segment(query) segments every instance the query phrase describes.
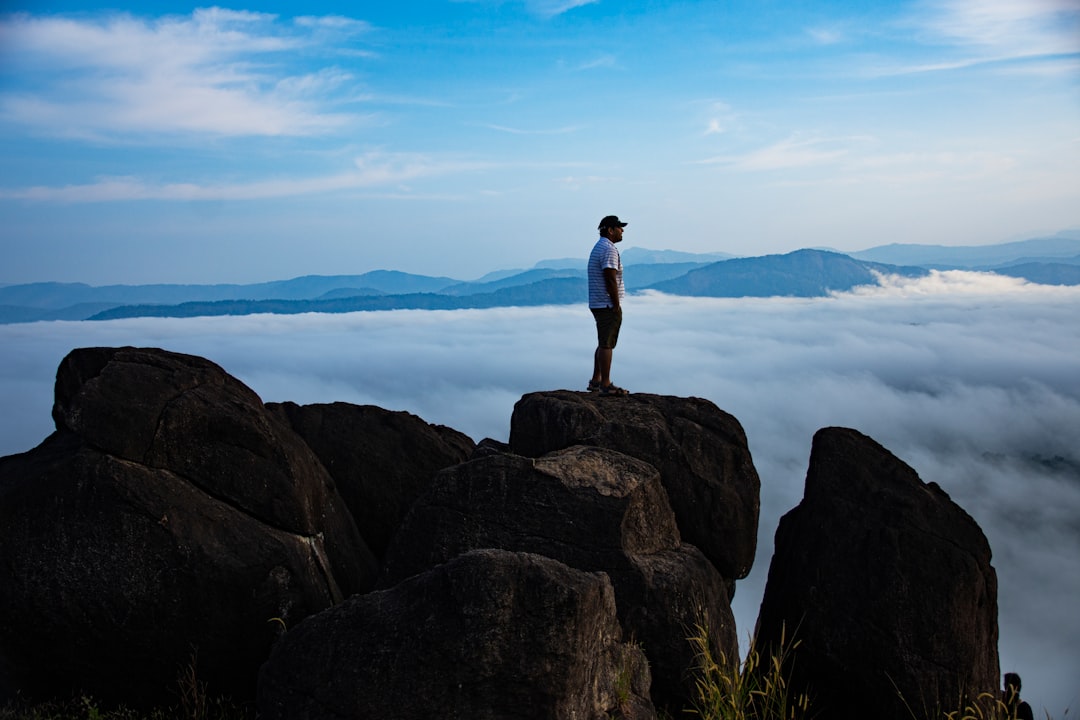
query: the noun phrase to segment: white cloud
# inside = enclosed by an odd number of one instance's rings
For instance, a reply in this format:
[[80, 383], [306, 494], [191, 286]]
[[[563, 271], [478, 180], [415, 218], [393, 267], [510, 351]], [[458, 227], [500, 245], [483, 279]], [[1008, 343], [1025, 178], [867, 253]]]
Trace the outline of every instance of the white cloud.
[[[896, 201], [893, 195], [900, 187], [920, 194], [930, 187], [944, 188], [942, 195], [958, 187], [982, 187], [982, 199], [999, 192], [1014, 201], [1023, 197], [1041, 199], [1060, 195], [1062, 183], [1073, 169], [1071, 148], [1063, 148], [1054, 161], [1035, 164], [1029, 150], [1025, 146], [1002, 145], [989, 150], [960, 149], [943, 143], [940, 149], [933, 148], [931, 143], [919, 150], [886, 148], [891, 139], [883, 140], [873, 136], [819, 137], [795, 135], [767, 145], [705, 158], [691, 163], [755, 173], [795, 170], [827, 169], [827, 172], [782, 175], [778, 180], [779, 185], [820, 189], [831, 186], [850, 188], [867, 193], [877, 206], [895, 208]], [[882, 197], [892, 197], [891, 202], [883, 202]]]
[[956, 53], [939, 60], [885, 70], [881, 74], [890, 74], [952, 70], [978, 65], [1008, 63], [1012, 61], [1029, 61], [1036, 58], [1058, 58], [1054, 61], [1047, 60], [1028, 70], [1054, 75], [1075, 63], [1064, 56], [1080, 54], [1080, 5], [1073, 0], [947, 0], [943, 2], [920, 2], [902, 25], [914, 28], [924, 42], [948, 48]]
[[847, 36], [844, 31], [836, 27], [813, 27], [807, 29], [806, 32], [815, 43], [821, 45], [834, 45], [843, 42]]
[[776, 143], [741, 154], [718, 156], [699, 161], [699, 164], [725, 165], [748, 171], [767, 171], [818, 166], [836, 163], [848, 154], [848, 149], [837, 145], [836, 141], [818, 138], [812, 139], [803, 139], [792, 137]]
[[704, 133], [706, 135], [722, 134], [726, 132], [725, 128], [717, 118], [712, 118], [708, 120], [706, 129]]
[[530, 11], [544, 17], [553, 17], [567, 12], [573, 9], [598, 2], [598, 0], [525, 0], [525, 4]]
[[613, 68], [618, 66], [617, 60], [615, 56], [610, 54], [604, 54], [583, 63], [578, 66], [578, 70], [584, 71], [602, 68]]
[[344, 127], [351, 119], [326, 107], [327, 90], [349, 85], [350, 75], [332, 67], [296, 74], [278, 63], [284, 56], [327, 41], [328, 27], [342, 34], [356, 33], [364, 24], [339, 17], [302, 19], [293, 26], [282, 26], [273, 15], [210, 8], [197, 10], [190, 16], [168, 16], [153, 22], [125, 15], [112, 15], [100, 20], [14, 15], [0, 24], [0, 38], [13, 69], [29, 80], [0, 94], [0, 118], [47, 135], [118, 140], [130, 135], [189, 133], [224, 136], [269, 136], [321, 134]]
[[297, 17], [294, 21], [298, 26], [319, 28], [347, 34], [358, 34], [370, 32], [372, 28], [371, 23], [342, 16], [330, 15], [332, 16], [305, 16]]
[[581, 128], [574, 126], [569, 126], [551, 129], [524, 129], [494, 124], [487, 124], [482, 126], [499, 132], [516, 135], [563, 135], [576, 132]]
[[[867, 297], [893, 297], [909, 299], [932, 296], [953, 296], [962, 295], [1002, 297], [1008, 295], [1022, 297], [1030, 295], [1033, 286], [1028, 281], [988, 272], [954, 271], [931, 270], [928, 277], [916, 278], [892, 275], [878, 275], [879, 285], [873, 286], [868, 285], [855, 287], [850, 294]], [[1040, 298], [1051, 297], [1056, 293], [1067, 299], [1075, 295], [1074, 288], [1066, 286], [1057, 287], [1041, 286], [1037, 288]]]
[[[1080, 586], [1080, 379], [1078, 375], [1080, 288], [1049, 288], [977, 273], [938, 273], [921, 280], [889, 279], [882, 288], [823, 299], [697, 299], [655, 295], [628, 298], [623, 336], [615, 354], [613, 377], [633, 391], [705, 397], [736, 416], [744, 426], [762, 482], [761, 534], [755, 571], [739, 585], [734, 607], [744, 643], [756, 616], [778, 517], [799, 502], [813, 432], [827, 425], [850, 426], [868, 434], [944, 489], [979, 522], [991, 542], [999, 581], [1002, 669], [1021, 672], [1028, 700], [1059, 718], [1065, 706], [1078, 707], [1074, 680], [1080, 673], [1080, 622], [1073, 608]], [[0, 419], [0, 454], [27, 450], [49, 433], [53, 375], [62, 355], [75, 346], [128, 344], [160, 347], [207, 356], [252, 387], [266, 400], [371, 403], [455, 427], [475, 437], [507, 438], [513, 403], [525, 392], [556, 388], [583, 389], [590, 372], [595, 330], [584, 306], [442, 312], [403, 311], [351, 314], [0, 325], [0, 394], [7, 410]]]
[[492, 166], [487, 163], [409, 153], [369, 152], [354, 159], [354, 168], [330, 175], [303, 178], [287, 177], [238, 184], [154, 183], [135, 177], [117, 177], [101, 178], [89, 184], [54, 187], [42, 186], [7, 190], [0, 188], [0, 199], [16, 199], [46, 202], [85, 203], [154, 200], [174, 201], [231, 200], [252, 200], [281, 198], [365, 188], [395, 186], [407, 181], [475, 171]]
[[733, 108], [728, 104], [721, 101], [711, 100], [704, 103], [704, 121], [705, 127], [704, 136], [727, 134], [733, 127], [738, 127], [739, 119]]
[[925, 26], [927, 31], [940, 38], [960, 45], [990, 50], [991, 54], [1020, 57], [1044, 55], [1072, 54], [1080, 51], [1080, 6], [1072, 0], [949, 0], [925, 6]]
[[[596, 3], [600, 0], [519, 0], [527, 12], [548, 19], [568, 12], [576, 8]], [[501, 5], [504, 0], [452, 0], [452, 2], [473, 3]]]

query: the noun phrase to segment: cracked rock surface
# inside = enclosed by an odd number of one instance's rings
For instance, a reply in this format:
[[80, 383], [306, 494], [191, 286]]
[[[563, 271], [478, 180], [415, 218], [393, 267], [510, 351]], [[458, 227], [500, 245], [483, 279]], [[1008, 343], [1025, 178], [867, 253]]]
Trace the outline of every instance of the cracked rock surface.
[[131, 348], [87, 348], [71, 351], [58, 369], [53, 416], [57, 430], [33, 451], [0, 459], [0, 642], [0, 655], [7, 657], [17, 685], [28, 695], [55, 696], [78, 691], [131, 704], [174, 703], [177, 672], [193, 663], [210, 689], [241, 700], [252, 695], [257, 671], [281, 629], [371, 586], [378, 568], [326, 470], [301, 439], [264, 407], [256, 393], [206, 359], [155, 349]]
[[711, 625], [714, 657], [738, 658], [738, 642], [730, 604], [732, 581], [726, 581], [697, 548], [681, 541], [675, 517], [654, 466], [619, 452], [599, 447], [575, 446], [533, 459], [507, 453], [494, 454], [441, 471], [428, 491], [413, 506], [388, 552], [380, 587], [389, 587], [471, 550], [492, 548], [540, 554], [587, 572], [603, 572], [610, 578], [623, 631], [640, 643], [652, 669], [651, 699], [674, 716], [694, 701], [694, 680], [687, 671], [696, 663], [694, 648], [686, 641], [687, 631], [707, 617]]
[[660, 473], [660, 480], [668, 496], [683, 540], [699, 548], [725, 579], [735, 580], [746, 577], [754, 562], [760, 504], [760, 480], [753, 463], [744, 430], [736, 418], [705, 399], [633, 393], [616, 401], [598, 394], [563, 391], [530, 392], [517, 402], [511, 419], [510, 444], [512, 452], [532, 458], [580, 444], [616, 450], [653, 465]]
[[649, 699], [649, 665], [638, 645], [626, 642], [616, 618], [616, 597], [606, 574], [580, 571], [543, 555], [494, 549], [472, 550], [389, 588], [353, 598], [306, 620], [286, 635], [262, 670], [259, 687], [259, 716], [265, 720], [345, 720], [355, 718], [438, 718], [468, 720], [528, 720], [539, 718], [657, 720]]

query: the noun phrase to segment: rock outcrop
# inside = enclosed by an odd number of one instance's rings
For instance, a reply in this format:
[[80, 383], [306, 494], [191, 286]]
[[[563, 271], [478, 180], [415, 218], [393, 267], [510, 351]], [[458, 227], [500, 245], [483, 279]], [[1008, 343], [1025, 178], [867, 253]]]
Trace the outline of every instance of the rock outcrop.
[[742, 427], [735, 418], [705, 399], [636, 394], [618, 398], [565, 391], [526, 394], [515, 406], [511, 422], [510, 444], [514, 452], [531, 458], [575, 445], [591, 445], [613, 449], [649, 463], [660, 471], [661, 480], [669, 496], [683, 539], [701, 550], [726, 579], [744, 578], [751, 569], [756, 549], [760, 483]]
[[412, 504], [430, 484], [438, 470], [466, 461], [476, 449], [475, 443], [464, 434], [445, 426], [433, 425], [412, 414], [387, 410], [373, 406], [342, 403], [303, 405], [287, 403], [267, 403], [267, 408], [287, 421], [315, 453], [332, 477], [364, 540], [381, 561], [388, 544]]
[[997, 690], [998, 681], [996, 577], [987, 540], [976, 523], [935, 484], [924, 484], [914, 470], [869, 438], [851, 429], [825, 428], [815, 435], [802, 502], [781, 519], [759, 618], [755, 649], [769, 657], [783, 634], [799, 643], [792, 654], [791, 687], [809, 693], [820, 716], [838, 720], [873, 717], [900, 720], [934, 715], [940, 701], [955, 711], [959, 698]]
[[[172, 705], [177, 672], [191, 666], [208, 693], [257, 700], [267, 719], [622, 717], [680, 716], [692, 700], [695, 625], [709, 626], [714, 657], [740, 657], [730, 603], [736, 580], [748, 573], [755, 552], [759, 483], [741, 425], [706, 399], [640, 395], [615, 398], [563, 391], [526, 394], [514, 408], [509, 442], [480, 441], [406, 414], [353, 405], [263, 404], [255, 393], [208, 360], [154, 349], [92, 348], [72, 351], [58, 369], [53, 415], [57, 430], [30, 452], [0, 459], [0, 696], [65, 697], [77, 692], [130, 705]], [[784, 636], [797, 642], [788, 686], [811, 694], [816, 717], [906, 719], [963, 695], [997, 688], [997, 583], [986, 540], [976, 523], [943, 492], [875, 442], [853, 430], [827, 428], [815, 436], [803, 498], [781, 521], [753, 648], [768, 661]]]
[[611, 578], [619, 617], [626, 635], [640, 643], [653, 669], [652, 699], [675, 716], [693, 701], [695, 656], [686, 634], [698, 624], [711, 625], [715, 657], [738, 658], [737, 634], [730, 607], [731, 587], [695, 547], [681, 542], [669, 503], [654, 466], [605, 448], [577, 446], [532, 459], [510, 454], [488, 456], [441, 471], [429, 491], [415, 503], [387, 555], [381, 586], [388, 587], [473, 549], [492, 548], [541, 554], [584, 571], [603, 571]]
[[603, 573], [585, 573], [543, 556], [497, 550], [472, 551], [388, 589], [358, 596], [301, 623], [284, 637], [263, 669], [259, 686], [260, 717], [266, 720], [333, 720], [351, 718], [445, 718], [449, 720], [501, 720], [544, 718], [598, 720], [618, 714], [629, 719], [649, 720], [656, 717], [648, 700], [648, 666], [639, 649], [622, 641], [611, 584]]
[[59, 696], [78, 691], [135, 704], [170, 703], [178, 672], [192, 663], [211, 690], [242, 699], [253, 695], [258, 667], [268, 654], [281, 623], [292, 624], [373, 585], [378, 568], [323, 466], [293, 432], [267, 412], [254, 392], [205, 359], [153, 349], [91, 348], [70, 352], [58, 370], [53, 415], [58, 430], [33, 451], [0, 460], [0, 655], [7, 656], [24, 695]]

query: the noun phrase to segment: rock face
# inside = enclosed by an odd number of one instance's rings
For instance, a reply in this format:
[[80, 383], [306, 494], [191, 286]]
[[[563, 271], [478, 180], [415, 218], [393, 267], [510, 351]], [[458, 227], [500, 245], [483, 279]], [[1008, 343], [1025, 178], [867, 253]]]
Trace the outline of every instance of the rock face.
[[623, 643], [616, 618], [614, 594], [606, 575], [579, 571], [543, 556], [483, 549], [466, 554], [386, 590], [355, 597], [300, 624], [286, 635], [262, 670], [259, 686], [260, 717], [266, 720], [333, 720], [349, 718], [440, 718], [468, 720], [508, 720], [516, 718], [601, 719], [619, 713], [628, 718], [656, 718], [647, 700], [648, 667], [638, 648]]
[[286, 402], [281, 404], [269, 403], [266, 407], [287, 421], [315, 453], [332, 477], [366, 543], [381, 561], [388, 544], [413, 502], [429, 486], [438, 470], [466, 461], [475, 450], [475, 443], [464, 434], [447, 427], [429, 424], [412, 414], [344, 403], [304, 405]]
[[268, 412], [252, 391], [205, 359], [152, 349], [90, 348], [72, 351], [59, 366], [53, 415], [58, 430], [32, 452], [0, 459], [0, 656], [7, 657], [25, 694], [62, 696], [75, 690], [134, 704], [171, 703], [178, 670], [194, 662], [200, 679], [214, 691], [242, 698], [253, 695], [258, 667], [268, 654], [281, 620], [287, 625], [372, 586], [378, 568], [325, 470], [304, 443]]
[[705, 399], [636, 394], [617, 398], [564, 391], [527, 394], [515, 406], [511, 423], [510, 444], [514, 452], [531, 458], [575, 445], [591, 445], [613, 449], [649, 463], [660, 471], [661, 480], [669, 496], [683, 539], [701, 550], [726, 579], [745, 578], [753, 563], [756, 547], [760, 481], [752, 461], [744, 431], [736, 419]]
[[[0, 696], [65, 697], [75, 692], [130, 705], [174, 705], [177, 673], [191, 665], [209, 693], [258, 700], [261, 717], [304, 720], [357, 718], [656, 718], [656, 707], [675, 718], [692, 702], [695, 658], [688, 638], [703, 621], [712, 632], [713, 654], [735, 662], [740, 655], [730, 606], [735, 580], [749, 572], [755, 550], [759, 481], [739, 422], [706, 400], [643, 395], [613, 398], [563, 391], [528, 394], [514, 407], [509, 444], [471, 439], [407, 414], [354, 405], [263, 405], [256, 394], [208, 360], [154, 349], [92, 348], [73, 351], [58, 368], [54, 414], [57, 431], [31, 452], [0, 459]], [[853, 430], [827, 428], [815, 436], [802, 502], [781, 520], [754, 649], [770, 658], [784, 634], [797, 640], [789, 685], [812, 694], [816, 717], [909, 719], [963, 694], [996, 690], [998, 677], [996, 580], [986, 539], [974, 521], [945, 494], [875, 442]]]
[[686, 633], [698, 623], [709, 622], [717, 650], [732, 660], [738, 658], [737, 634], [730, 608], [731, 587], [695, 547], [681, 542], [670, 506], [655, 467], [618, 452], [596, 447], [577, 446], [532, 459], [514, 455], [492, 455], [444, 470], [413, 507], [389, 551], [381, 584], [385, 588], [473, 549], [491, 548], [540, 554], [585, 571], [603, 571], [611, 578], [620, 621], [627, 635], [640, 643], [653, 669], [652, 699], [676, 715], [691, 703], [694, 687], [689, 673], [696, 661]]
[[935, 484], [924, 484], [913, 470], [871, 439], [847, 428], [825, 428], [814, 437], [803, 501], [781, 519], [759, 618], [755, 650], [769, 655], [783, 632], [802, 643], [794, 651], [792, 687], [810, 692], [818, 716], [843, 720], [869, 717], [904, 720], [932, 711], [939, 702], [953, 703], [964, 694], [995, 691], [998, 681], [996, 577], [987, 540], [976, 523]]

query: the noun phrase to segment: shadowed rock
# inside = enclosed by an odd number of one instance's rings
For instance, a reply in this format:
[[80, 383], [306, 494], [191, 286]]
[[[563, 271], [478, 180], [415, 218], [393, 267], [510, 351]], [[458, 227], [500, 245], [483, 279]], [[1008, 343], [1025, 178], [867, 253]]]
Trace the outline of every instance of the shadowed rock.
[[[31, 452], [0, 459], [0, 701], [16, 692], [30, 698], [85, 693], [131, 705], [174, 705], [177, 671], [191, 664], [208, 691], [251, 699], [259, 667], [284, 627], [291, 628], [260, 675], [259, 707], [266, 718], [467, 717], [655, 718], [652, 701], [675, 717], [693, 695], [691, 632], [703, 620], [713, 629], [713, 654], [739, 658], [730, 595], [754, 558], [759, 483], [738, 421], [704, 400], [638, 395], [614, 399], [562, 391], [525, 395], [515, 408], [509, 444], [471, 439], [407, 414], [345, 404], [265, 407], [253, 392], [208, 360], [154, 349], [92, 348], [73, 351], [59, 367], [53, 416], [58, 430]], [[911, 718], [962, 695], [997, 689], [996, 579], [983, 532], [948, 496], [872, 440], [852, 430], [828, 428], [815, 437], [803, 501], [780, 522], [755, 648], [768, 657], [784, 632], [799, 640], [790, 684], [813, 694], [821, 718]], [[387, 560], [380, 590], [373, 592], [378, 563], [354, 523], [354, 514]], [[350, 513], [327, 466], [349, 494]]]
[[727, 579], [745, 578], [751, 568], [756, 548], [760, 481], [752, 461], [744, 431], [736, 419], [707, 400], [643, 394], [615, 397], [565, 391], [526, 394], [515, 406], [511, 421], [510, 444], [516, 454], [532, 457], [579, 444], [609, 448], [650, 463], [659, 470], [684, 540], [698, 547]]
[[730, 608], [731, 588], [697, 548], [681, 542], [673, 514], [654, 466], [605, 448], [577, 446], [534, 459], [513, 455], [491, 455], [441, 471], [429, 491], [415, 503], [389, 550], [381, 585], [387, 587], [472, 549], [492, 548], [541, 554], [582, 570], [606, 572], [613, 583], [619, 617], [628, 636], [641, 643], [653, 673], [652, 700], [678, 714], [690, 702], [694, 686], [686, 671], [694, 665], [694, 652], [686, 638], [696, 624], [708, 618], [713, 626], [715, 649], [731, 659], [738, 658], [737, 636]]
[[364, 540], [381, 561], [385, 553], [386, 547], [412, 503], [429, 486], [438, 470], [466, 461], [475, 450], [474, 442], [465, 435], [448, 427], [430, 424], [412, 414], [344, 403], [305, 405], [267, 403], [267, 408], [281, 417], [303, 438], [332, 476], [338, 490], [354, 518]]
[[342, 720], [349, 718], [508, 720], [516, 718], [575, 718], [600, 720], [621, 712], [624, 717], [648, 720], [656, 717], [647, 699], [648, 667], [639, 649], [622, 642], [611, 584], [603, 574], [581, 572], [544, 556], [483, 549], [465, 554], [389, 589], [359, 596], [310, 618], [287, 633], [259, 675], [259, 713], [264, 720]]
[[171, 704], [178, 670], [195, 660], [198, 674], [212, 691], [252, 698], [258, 666], [267, 656], [280, 620], [290, 623], [372, 585], [377, 567], [328, 476], [306, 445], [291, 430], [270, 415], [252, 391], [205, 359], [153, 349], [91, 348], [70, 352], [58, 369], [53, 414], [58, 430], [34, 450], [0, 460], [0, 642], [0, 654], [7, 655], [23, 691], [32, 695], [64, 695], [75, 690], [131, 704]]
[[915, 471], [867, 436], [846, 428], [825, 428], [815, 435], [802, 502], [781, 519], [759, 618], [755, 649], [768, 657], [778, 645], [782, 633], [799, 641], [792, 667], [792, 688], [809, 691], [820, 716], [843, 720], [870, 717], [901, 720], [943, 714], [934, 710], [956, 710], [960, 697], [995, 691], [998, 679], [997, 585], [988, 542], [976, 522], [934, 483], [924, 484]]

